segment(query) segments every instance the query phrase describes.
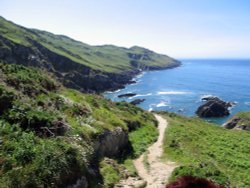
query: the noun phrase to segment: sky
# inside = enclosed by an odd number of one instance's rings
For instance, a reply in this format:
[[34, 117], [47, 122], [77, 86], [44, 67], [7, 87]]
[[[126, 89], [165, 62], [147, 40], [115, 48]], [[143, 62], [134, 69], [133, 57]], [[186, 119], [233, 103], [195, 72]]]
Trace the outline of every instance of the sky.
[[112, 44], [125, 47], [130, 47], [135, 45], [144, 47], [160, 53], [166, 54], [176, 58], [250, 58], [250, 0], [42, 0], [38, 1], [32, 0], [0, 0], [0, 15], [9, 20], [29, 28], [35, 28], [52, 32], [56, 34], [63, 34], [88, 44], [95, 45]]

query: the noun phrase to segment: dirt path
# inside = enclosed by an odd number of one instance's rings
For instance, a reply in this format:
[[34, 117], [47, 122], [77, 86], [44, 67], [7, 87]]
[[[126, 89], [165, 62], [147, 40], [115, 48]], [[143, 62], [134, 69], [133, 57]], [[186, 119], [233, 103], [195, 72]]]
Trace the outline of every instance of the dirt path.
[[[159, 135], [158, 140], [152, 145], [148, 148], [148, 152], [147, 152], [134, 161], [134, 164], [138, 172], [138, 174], [142, 179], [142, 180], [135, 178], [130, 178], [126, 180], [124, 180], [116, 187], [126, 187], [130, 188], [134, 187], [139, 188], [143, 187], [154, 188], [163, 188], [166, 183], [172, 172], [177, 166], [174, 162], [162, 162], [160, 158], [163, 152], [162, 143], [163, 145], [164, 134], [168, 124], [166, 120], [160, 116], [155, 114], [154, 115], [159, 123], [158, 125]], [[147, 160], [147, 169], [145, 165], [145, 160], [146, 158]], [[145, 158], [144, 157], [147, 155], [147, 157]]]

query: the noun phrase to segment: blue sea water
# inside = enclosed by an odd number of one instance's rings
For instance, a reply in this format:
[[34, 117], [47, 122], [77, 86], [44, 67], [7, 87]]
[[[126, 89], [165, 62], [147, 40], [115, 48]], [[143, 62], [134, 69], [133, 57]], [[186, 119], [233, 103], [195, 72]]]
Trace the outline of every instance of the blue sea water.
[[[224, 122], [238, 111], [250, 111], [250, 60], [183, 60], [181, 66], [177, 68], [158, 71], [153, 71], [145, 72], [135, 78], [136, 84], [127, 85], [124, 89], [113, 92], [108, 92], [104, 93], [104, 96], [114, 101], [122, 101], [124, 100], [129, 102], [138, 98], [146, 100], [138, 106], [146, 110], [165, 110], [189, 116], [195, 116], [195, 110], [202, 104], [201, 97], [208, 95], [217, 96], [226, 101], [233, 101], [237, 103], [231, 110], [231, 115], [223, 118], [212, 118], [208, 120], [218, 123], [222, 123]], [[138, 95], [128, 98], [118, 98], [117, 96], [124, 93], [128, 93], [130, 92], [134, 92]]]

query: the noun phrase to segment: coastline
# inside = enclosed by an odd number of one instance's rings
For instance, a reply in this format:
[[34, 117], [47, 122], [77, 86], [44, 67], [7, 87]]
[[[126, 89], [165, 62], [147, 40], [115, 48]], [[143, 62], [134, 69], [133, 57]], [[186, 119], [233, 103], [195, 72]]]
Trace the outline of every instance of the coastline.
[[[178, 60], [174, 60], [174, 63], [168, 65], [163, 67], [155, 66], [149, 67], [145, 67], [141, 69], [138, 69], [134, 71], [123, 72], [122, 74], [114, 76], [117, 77], [113, 79], [115, 79], [115, 83], [119, 83], [120, 84], [117, 84], [113, 85], [113, 87], [105, 89], [103, 89], [105, 90], [98, 92], [102, 94], [105, 93], [112, 93], [120, 91], [120, 90], [125, 88], [126, 85], [135, 84], [137, 84], [136, 83], [135, 79], [142, 74], [149, 71], [156, 71], [169, 69], [173, 69], [181, 66], [182, 64], [182, 62]], [[120, 79], [120, 83], [119, 82]]]

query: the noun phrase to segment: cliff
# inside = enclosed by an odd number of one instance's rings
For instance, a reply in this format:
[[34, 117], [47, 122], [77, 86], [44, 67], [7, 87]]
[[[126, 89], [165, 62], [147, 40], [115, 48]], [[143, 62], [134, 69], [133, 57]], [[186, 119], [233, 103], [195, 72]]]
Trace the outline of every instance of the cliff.
[[175, 67], [180, 65], [180, 62], [165, 55], [158, 54], [147, 49], [135, 46], [130, 48], [117, 47], [112, 45], [96, 46], [91, 46], [62, 35], [55, 35], [48, 32], [35, 29], [29, 29], [15, 24], [0, 17], [0, 61], [5, 63], [18, 64], [42, 68], [54, 74], [61, 83], [65, 86], [86, 92], [101, 92], [107, 90], [114, 90], [123, 87], [125, 84], [130, 83], [132, 78], [141, 71], [146, 70], [155, 70]]

